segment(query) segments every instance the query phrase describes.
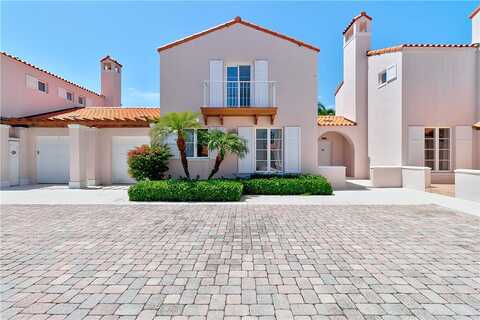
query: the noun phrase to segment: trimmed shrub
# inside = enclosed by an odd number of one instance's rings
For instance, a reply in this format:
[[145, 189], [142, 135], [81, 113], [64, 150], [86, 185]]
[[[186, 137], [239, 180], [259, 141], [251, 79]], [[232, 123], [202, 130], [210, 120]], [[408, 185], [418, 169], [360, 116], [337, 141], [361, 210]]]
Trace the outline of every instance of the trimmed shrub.
[[163, 145], [159, 146], [151, 147], [147, 145], [142, 145], [128, 152], [128, 158], [129, 174], [138, 181], [147, 180], [160, 180], [164, 178], [164, 174], [168, 169], [168, 163], [171, 156], [168, 146]]
[[249, 179], [240, 180], [244, 186], [244, 194], [257, 195], [297, 195], [301, 194], [320, 195], [331, 195], [333, 191], [329, 182], [323, 176], [307, 175], [290, 175], [280, 176], [270, 175], [266, 176], [254, 175]]
[[161, 201], [188, 202], [195, 201], [204, 202], [215, 201], [219, 202], [230, 201], [239, 201], [241, 197], [243, 189], [243, 184], [237, 181], [219, 180], [198, 181], [174, 180], [165, 180], [161, 181], [141, 181], [129, 188], [128, 193], [130, 201]]

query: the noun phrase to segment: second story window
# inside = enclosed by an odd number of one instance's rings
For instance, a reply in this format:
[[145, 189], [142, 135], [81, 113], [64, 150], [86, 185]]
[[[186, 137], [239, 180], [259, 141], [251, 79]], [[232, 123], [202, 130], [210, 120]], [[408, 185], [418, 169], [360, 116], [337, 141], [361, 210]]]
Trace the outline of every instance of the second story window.
[[387, 81], [387, 74], [386, 70], [383, 71], [378, 74], [378, 85], [380, 86], [384, 85]]
[[66, 95], [66, 99], [70, 101], [73, 101], [73, 94], [72, 92], [68, 92], [67, 90]]
[[226, 66], [226, 92], [227, 106], [232, 107], [241, 106], [239, 107], [251, 106], [251, 69], [250, 65], [235, 65], [231, 66]]
[[38, 80], [38, 79], [32, 76], [28, 75], [26, 75], [26, 87], [32, 89], [37, 90], [44, 93], [48, 93], [48, 86], [46, 82]]
[[42, 92], [47, 93], [48, 91], [48, 87], [46, 83], [41, 81], [38, 81], [38, 90]]
[[59, 87], [58, 90], [58, 96], [69, 101], [75, 102], [74, 101], [74, 96], [73, 92], [67, 91], [66, 89]]
[[79, 96], [78, 99], [78, 103], [81, 105], [85, 106], [86, 102], [85, 97]]

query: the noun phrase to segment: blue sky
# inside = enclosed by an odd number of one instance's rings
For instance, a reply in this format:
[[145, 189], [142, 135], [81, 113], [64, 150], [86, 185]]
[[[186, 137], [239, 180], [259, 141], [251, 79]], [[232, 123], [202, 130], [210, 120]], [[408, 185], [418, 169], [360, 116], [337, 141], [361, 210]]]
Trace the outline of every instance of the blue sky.
[[124, 65], [122, 83], [122, 103], [126, 106], [138, 105], [157, 106], [159, 102], [159, 61], [156, 47], [227, 21], [238, 15], [244, 19], [293, 37], [321, 48], [318, 66], [318, 98], [326, 105], [330, 106], [334, 104], [333, 90], [342, 79], [342, 31], [352, 18], [364, 9], [373, 19], [372, 49], [404, 43], [471, 43], [471, 27], [468, 15], [480, 2], [108, 2], [1, 2], [1, 49], [70, 80], [99, 92], [99, 59], [108, 53]]

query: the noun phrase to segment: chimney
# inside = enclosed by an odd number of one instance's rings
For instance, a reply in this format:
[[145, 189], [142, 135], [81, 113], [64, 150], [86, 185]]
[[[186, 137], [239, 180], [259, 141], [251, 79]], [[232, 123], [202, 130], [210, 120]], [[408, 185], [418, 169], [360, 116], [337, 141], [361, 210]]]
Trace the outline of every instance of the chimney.
[[121, 73], [122, 65], [108, 55], [100, 60], [101, 72], [101, 93], [105, 98], [105, 107], [121, 107]]
[[472, 44], [475, 43], [480, 43], [480, 6], [479, 6], [470, 14], [469, 18], [471, 19], [472, 27]]

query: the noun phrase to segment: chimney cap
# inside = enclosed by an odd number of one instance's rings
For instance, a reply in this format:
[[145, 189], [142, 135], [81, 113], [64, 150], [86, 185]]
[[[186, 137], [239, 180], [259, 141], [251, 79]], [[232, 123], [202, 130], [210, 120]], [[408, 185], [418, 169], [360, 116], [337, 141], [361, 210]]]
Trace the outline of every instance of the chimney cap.
[[365, 11], [361, 11], [360, 14], [359, 14], [352, 19], [345, 29], [344, 28], [343, 34], [345, 34], [348, 30], [356, 21], [362, 17], [364, 17], [368, 19], [368, 20], [372, 20], [372, 19]]
[[107, 55], [101, 59], [100, 62], [109, 61], [110, 61], [116, 64], [120, 67], [122, 67], [122, 66], [117, 60], [113, 59], [110, 55]]

